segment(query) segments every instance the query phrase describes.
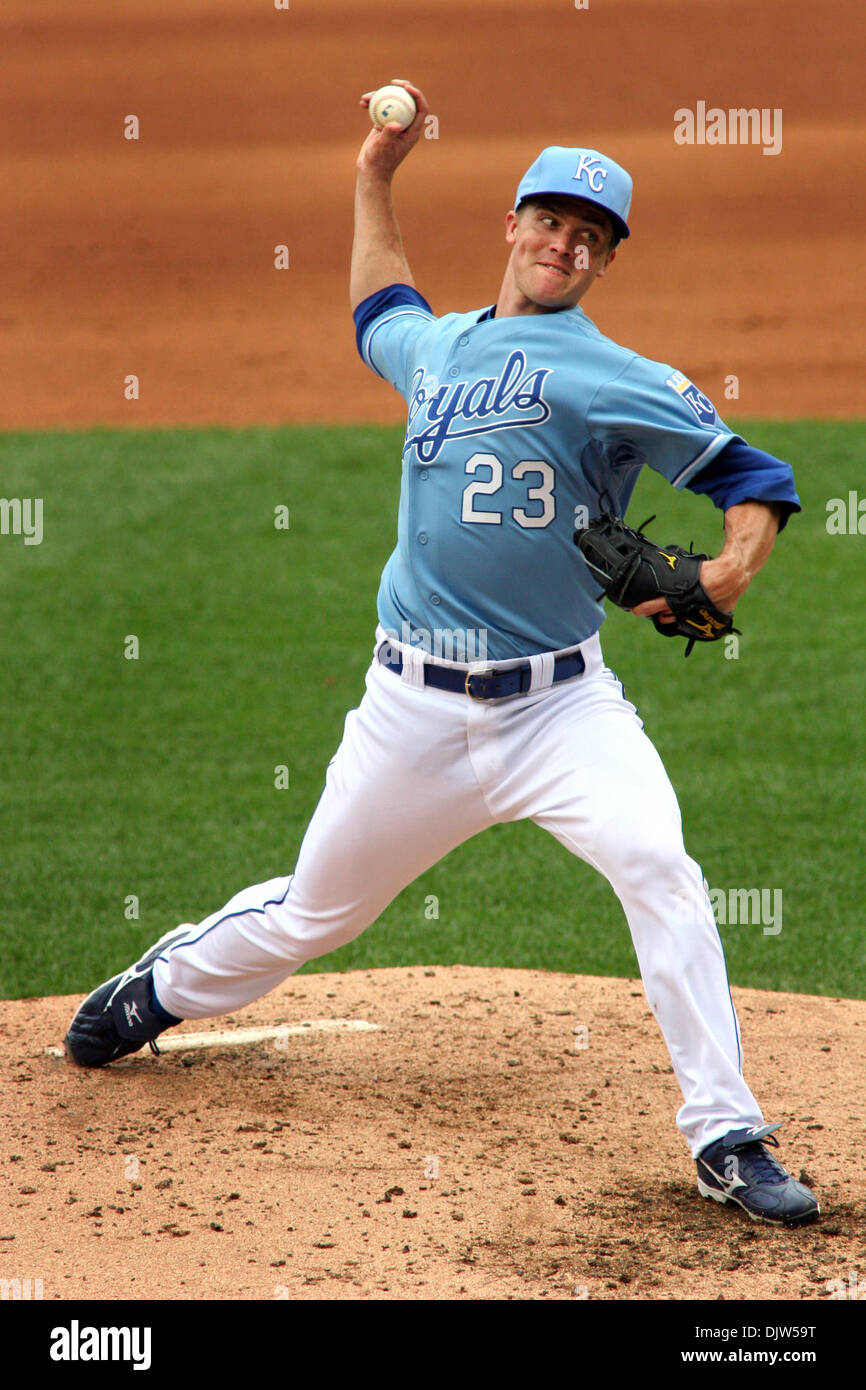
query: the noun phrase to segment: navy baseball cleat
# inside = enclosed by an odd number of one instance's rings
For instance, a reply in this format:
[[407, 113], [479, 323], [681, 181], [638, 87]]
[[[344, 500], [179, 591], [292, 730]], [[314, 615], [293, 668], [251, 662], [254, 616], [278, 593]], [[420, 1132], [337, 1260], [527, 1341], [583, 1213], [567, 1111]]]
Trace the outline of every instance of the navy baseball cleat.
[[778, 1148], [778, 1140], [770, 1137], [781, 1125], [777, 1124], [733, 1131], [706, 1147], [697, 1158], [698, 1188], [701, 1195], [723, 1204], [733, 1201], [754, 1219], [790, 1226], [805, 1224], [820, 1215], [819, 1202], [809, 1188], [793, 1178], [766, 1150], [767, 1141]]
[[101, 985], [86, 998], [74, 1016], [65, 1039], [65, 1051], [70, 1060], [80, 1066], [99, 1067], [138, 1050], [147, 1042], [156, 1055], [159, 1051], [154, 1040], [162, 1032], [181, 1021], [160, 1006], [153, 993], [153, 965], [166, 947], [187, 934], [189, 928], [184, 926], [167, 933], [132, 967]]

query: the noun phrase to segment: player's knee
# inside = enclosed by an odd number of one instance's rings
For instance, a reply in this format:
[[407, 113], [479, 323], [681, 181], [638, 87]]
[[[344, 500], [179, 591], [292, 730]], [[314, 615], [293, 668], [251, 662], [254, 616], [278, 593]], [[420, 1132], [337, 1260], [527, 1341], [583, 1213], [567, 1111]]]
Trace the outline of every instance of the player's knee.
[[689, 862], [681, 838], [655, 833], [647, 833], [647, 827], [642, 827], [640, 834], [634, 836], [621, 846], [622, 861], [618, 876], [620, 883], [631, 893], [641, 894], [652, 893], [654, 897], [663, 894], [673, 894], [679, 897], [688, 892], [691, 879], [688, 869]]

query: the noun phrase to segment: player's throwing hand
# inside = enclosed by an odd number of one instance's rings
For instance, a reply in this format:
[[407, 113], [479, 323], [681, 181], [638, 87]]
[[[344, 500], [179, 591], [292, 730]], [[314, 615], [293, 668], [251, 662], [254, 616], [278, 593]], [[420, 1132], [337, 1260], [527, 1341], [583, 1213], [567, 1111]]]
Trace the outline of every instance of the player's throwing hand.
[[[420, 138], [429, 109], [427, 101], [420, 89], [403, 79], [393, 79], [391, 85], [403, 87], [414, 99], [416, 106], [416, 114], [411, 124], [402, 130], [397, 122], [390, 122], [384, 128], [373, 127], [359, 153], [356, 166], [359, 171], [379, 173], [385, 175], [391, 175]], [[369, 108], [371, 98], [375, 95], [375, 89], [364, 93], [360, 99], [361, 106], [365, 109]]]

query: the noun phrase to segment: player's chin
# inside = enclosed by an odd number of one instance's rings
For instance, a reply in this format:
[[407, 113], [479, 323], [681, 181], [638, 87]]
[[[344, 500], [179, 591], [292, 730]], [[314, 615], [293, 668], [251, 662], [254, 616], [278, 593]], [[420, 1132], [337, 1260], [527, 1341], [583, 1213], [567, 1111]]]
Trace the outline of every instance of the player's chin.
[[556, 271], [539, 268], [539, 272], [534, 279], [532, 298], [536, 304], [549, 308], [559, 308], [575, 302], [574, 297], [576, 286], [573, 277], [563, 275]]

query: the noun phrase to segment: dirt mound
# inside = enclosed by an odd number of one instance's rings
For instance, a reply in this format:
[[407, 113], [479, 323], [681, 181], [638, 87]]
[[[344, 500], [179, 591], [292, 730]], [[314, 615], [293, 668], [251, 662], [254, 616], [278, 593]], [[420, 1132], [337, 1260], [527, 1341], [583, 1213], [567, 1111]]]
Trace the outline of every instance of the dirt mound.
[[673, 1121], [681, 1097], [639, 981], [439, 966], [299, 977], [231, 1018], [185, 1023], [176, 1034], [329, 1018], [366, 1019], [377, 1031], [294, 1034], [240, 1047], [139, 1054], [104, 1071], [81, 1071], [45, 1050], [60, 1043], [78, 997], [0, 1002], [0, 1051], [3, 1200], [0, 1210], [0, 1278], [41, 1279], [44, 1299], [358, 1298], [823, 1299], [865, 1259], [861, 1084], [866, 1003], [735, 989], [750, 1080], [770, 1119], [783, 1121], [781, 1158], [816, 1186], [824, 1213], [820, 1223], [795, 1233], [765, 1227], [698, 1197], [691, 1159]]

